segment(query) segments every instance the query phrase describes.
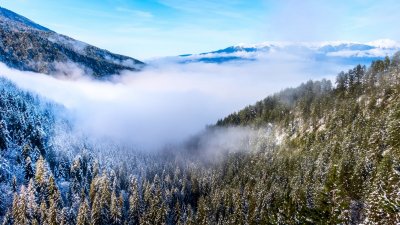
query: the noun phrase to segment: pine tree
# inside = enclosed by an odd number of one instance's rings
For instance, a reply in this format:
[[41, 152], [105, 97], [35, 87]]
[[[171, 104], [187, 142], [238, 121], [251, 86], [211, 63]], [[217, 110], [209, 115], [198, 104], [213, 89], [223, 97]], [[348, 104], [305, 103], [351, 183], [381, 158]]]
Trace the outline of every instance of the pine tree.
[[150, 202], [150, 214], [153, 219], [154, 224], [165, 224], [166, 222], [167, 209], [165, 203], [163, 199], [161, 187], [161, 183], [159, 178], [158, 175], [156, 175], [153, 182], [154, 188], [154, 193], [152, 198]]
[[48, 197], [49, 201], [52, 201], [57, 210], [62, 209], [62, 200], [61, 195], [58, 188], [54, 178], [51, 174], [50, 176], [47, 189], [48, 191]]
[[48, 189], [47, 191], [48, 183], [48, 173], [45, 160], [41, 155], [36, 164], [35, 182], [36, 186], [38, 195], [38, 199], [40, 202], [44, 200], [46, 201], [48, 198]]
[[29, 219], [27, 216], [27, 209], [26, 194], [26, 190], [24, 186], [21, 187], [20, 195], [18, 196], [15, 195], [14, 197], [13, 208], [13, 216], [15, 224], [28, 224]]
[[14, 194], [12, 208], [12, 215], [13, 221], [19, 221], [20, 212], [19, 203], [19, 198], [18, 193], [15, 192]]
[[336, 88], [340, 93], [344, 93], [346, 90], [348, 86], [348, 79], [347, 75], [343, 72], [342, 72], [337, 76], [336, 80], [337, 88]]
[[[198, 207], [196, 217], [197, 217], [196, 220], [198, 224], [209, 224], [208, 212], [206, 202], [207, 201], [203, 198], [205, 197], [200, 197], [199, 201], [198, 202]], [[237, 224], [239, 224], [238, 222]]]
[[[400, 103], [396, 103], [390, 113], [388, 120], [388, 143], [393, 149], [395, 151], [400, 154]], [[395, 159], [400, 161], [400, 156]], [[395, 102], [398, 102], [398, 98], [397, 101]]]
[[139, 199], [138, 187], [136, 178], [132, 178], [130, 186], [129, 206], [129, 224], [132, 225], [138, 225], [139, 223], [140, 214]]
[[28, 156], [29, 157], [25, 158], [24, 175], [26, 183], [27, 182], [32, 178], [34, 177], [34, 174], [32, 166], [32, 161], [30, 157]]
[[2, 119], [0, 119], [0, 150], [2, 150], [7, 149], [9, 142], [10, 137], [9, 134], [8, 130], [6, 125], [7, 125], [5, 121]]
[[12, 189], [14, 193], [17, 191], [17, 186], [18, 188], [16, 176], [14, 174], [12, 181]]
[[399, 197], [400, 189], [400, 175], [396, 173], [393, 168], [393, 164], [392, 157], [386, 155], [380, 164], [378, 170], [377, 177], [373, 186], [370, 194], [367, 200], [368, 207], [367, 210], [367, 215], [366, 224], [400, 224], [400, 195]]
[[40, 206], [40, 211], [39, 209], [40, 215], [40, 224], [47, 224], [47, 205], [45, 201], [46, 200], [42, 200]]
[[30, 155], [31, 148], [29, 144], [25, 144], [23, 148], [22, 149], [22, 153], [21, 153], [23, 158], [25, 159], [31, 156]]
[[[235, 223], [240, 224], [245, 224], [246, 222], [246, 214], [242, 196], [238, 193], [235, 193], [234, 197], [233, 195], [234, 201], [234, 209], [235, 209], [233, 217], [235, 219]], [[287, 209], [287, 204], [291, 203], [289, 202], [287, 198], [285, 202], [286, 205], [282, 207], [285, 209], [285, 208]], [[205, 204], [206, 210], [207, 213], [208, 205], [209, 204]], [[286, 195], [288, 194], [286, 193], [285, 193]], [[287, 212], [286, 214], [288, 214]]]
[[118, 207], [120, 209], [121, 213], [121, 224], [124, 224], [125, 222], [125, 217], [122, 215], [126, 215], [126, 211], [124, 209], [124, 199], [122, 193], [120, 193], [120, 194], [117, 201]]
[[40, 225], [37, 219], [35, 218], [36, 219], [32, 219], [31, 222], [32, 225]]
[[37, 196], [36, 189], [33, 179], [32, 178], [29, 182], [27, 190], [27, 210], [28, 218], [31, 220], [35, 220], [39, 219], [39, 207], [37, 203], [37, 201], [36, 194]]
[[145, 181], [143, 185], [143, 203], [144, 203], [143, 207], [143, 211], [147, 211], [147, 210], [150, 205], [151, 200], [152, 196], [152, 187], [148, 181]]
[[122, 203], [121, 203], [119, 198], [116, 196], [115, 189], [112, 193], [111, 198], [111, 210], [110, 208], [111, 214], [111, 224], [114, 225], [121, 225], [122, 223]]
[[67, 213], [68, 208], [63, 208], [61, 211], [59, 222], [59, 225], [69, 225], [68, 216], [68, 211]]
[[103, 224], [109, 224], [109, 223], [111, 216], [110, 211], [111, 199], [110, 186], [109, 181], [106, 175], [107, 174], [104, 174], [101, 181], [100, 185], [100, 189], [101, 195], [100, 193], [101, 209], [101, 219]]
[[165, 224], [166, 222], [167, 209], [165, 204], [163, 200], [160, 183], [160, 179], [159, 179], [158, 175], [155, 175], [152, 185], [146, 184], [145, 183], [144, 199], [146, 206], [146, 208], [140, 219], [140, 223], [143, 224]]
[[90, 225], [90, 212], [89, 205], [86, 199], [82, 201], [80, 206], [77, 218], [77, 225]]
[[91, 225], [102, 225], [102, 210], [101, 197], [99, 192], [94, 198], [93, 205], [92, 203], [91, 220]]
[[174, 219], [174, 223], [177, 224], [181, 223], [181, 208], [178, 200], [175, 204], [174, 211], [174, 215], [173, 213]]
[[21, 224], [25, 224], [28, 223], [29, 219], [28, 208], [28, 201], [27, 203], [28, 196], [27, 191], [24, 185], [21, 188], [19, 200], [19, 206], [20, 214], [19, 221]]
[[189, 205], [188, 204], [186, 208], [187, 210], [187, 215], [185, 219], [186, 219], [186, 223], [184, 224], [189, 225], [194, 225], [199, 224], [195, 222], [195, 218], [193, 210], [191, 206]]
[[98, 183], [99, 179], [98, 177], [94, 177], [92, 180], [91, 185], [90, 183], [89, 198], [91, 206], [93, 206], [94, 201], [97, 193], [99, 192], [98, 189]]
[[47, 224], [50, 225], [58, 225], [58, 213], [59, 215], [57, 204], [55, 200], [52, 199], [48, 202], [50, 202], [50, 206], [47, 212]]

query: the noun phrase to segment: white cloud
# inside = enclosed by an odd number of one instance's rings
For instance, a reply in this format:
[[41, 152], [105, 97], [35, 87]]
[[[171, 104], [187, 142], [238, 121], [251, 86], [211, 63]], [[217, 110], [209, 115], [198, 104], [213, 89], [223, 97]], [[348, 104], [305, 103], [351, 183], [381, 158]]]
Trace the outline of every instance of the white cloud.
[[129, 14], [134, 17], [147, 18], [147, 19], [152, 18], [155, 16], [150, 12], [146, 11], [138, 10], [122, 7], [118, 7], [117, 6], [116, 11]]
[[140, 73], [126, 72], [109, 82], [94, 81], [84, 76], [78, 76], [82, 71], [77, 67], [67, 67], [76, 69], [74, 80], [68, 79], [59, 79], [45, 75], [28, 72], [23, 72], [10, 69], [0, 63], [0, 74], [15, 82], [22, 88], [38, 93], [69, 108], [74, 114], [76, 128], [91, 136], [109, 138], [117, 141], [130, 143], [145, 149], [156, 148], [163, 144], [177, 142], [198, 132], [208, 124], [213, 124], [219, 119], [286, 87], [295, 86], [311, 78], [331, 77], [345, 67], [336, 64], [316, 62], [302, 55], [294, 55], [278, 53], [271, 53], [267, 59], [263, 61], [217, 65], [213, 64], [194, 63], [182, 65], [167, 62], [148, 67]]

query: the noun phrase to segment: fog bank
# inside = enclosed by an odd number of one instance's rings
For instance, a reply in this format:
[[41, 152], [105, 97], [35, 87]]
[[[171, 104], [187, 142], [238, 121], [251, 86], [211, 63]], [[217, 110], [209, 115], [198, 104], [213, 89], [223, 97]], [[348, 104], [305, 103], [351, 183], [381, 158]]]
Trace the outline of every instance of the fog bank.
[[293, 55], [272, 53], [268, 60], [260, 61], [219, 64], [192, 63], [188, 64], [180, 64], [165, 62], [154, 65], [150, 65], [141, 72], [124, 72], [120, 75], [115, 75], [108, 81], [99, 81], [91, 79], [82, 72], [78, 66], [68, 66], [70, 76], [51, 76], [29, 72], [23, 72], [11, 69], [0, 63], [0, 74], [16, 83], [20, 87], [39, 94], [67, 107], [71, 112], [75, 128], [89, 136], [93, 136], [97, 138], [109, 138], [115, 141], [127, 143], [136, 146], [140, 149], [155, 149], [165, 144], [178, 142], [199, 132], [208, 124], [213, 124], [219, 119], [284, 88], [295, 86], [310, 79], [330, 78], [336, 75], [340, 70], [345, 69], [344, 65], [316, 62], [300, 55]]

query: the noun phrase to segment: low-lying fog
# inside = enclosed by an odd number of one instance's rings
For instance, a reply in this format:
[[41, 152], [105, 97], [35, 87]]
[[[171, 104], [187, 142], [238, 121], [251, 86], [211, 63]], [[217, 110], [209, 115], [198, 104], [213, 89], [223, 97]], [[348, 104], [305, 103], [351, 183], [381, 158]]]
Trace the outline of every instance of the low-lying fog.
[[339, 72], [349, 66], [328, 62], [324, 63], [314, 61], [306, 57], [286, 54], [271, 53], [268, 59], [262, 61], [215, 64], [194, 63], [186, 64], [165, 63], [147, 66], [142, 72], [123, 72], [120, 76], [116, 75], [109, 81], [99, 81], [88, 78], [77, 65], [64, 65], [69, 71], [69, 77], [53, 77], [46, 75], [29, 72], [23, 72], [11, 69], [3, 64], [0, 65], [0, 74], [16, 83], [20, 87], [29, 90], [66, 106], [73, 114], [76, 127], [86, 134], [99, 138], [110, 138], [116, 141], [122, 141], [139, 147], [143, 149], [153, 149], [165, 144], [178, 142], [202, 130], [205, 126], [213, 123], [231, 113], [264, 98], [268, 95], [288, 87], [296, 86], [310, 79], [332, 78]]

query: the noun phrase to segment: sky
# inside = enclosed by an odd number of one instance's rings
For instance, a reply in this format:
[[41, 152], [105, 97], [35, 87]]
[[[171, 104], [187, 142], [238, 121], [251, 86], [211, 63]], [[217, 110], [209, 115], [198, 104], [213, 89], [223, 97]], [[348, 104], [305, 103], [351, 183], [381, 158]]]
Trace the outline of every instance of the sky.
[[400, 20], [400, 1], [392, 0], [329, 0], [284, 0], [280, 1], [270, 0], [198, 0], [194, 1], [176, 0], [34, 0], [3, 0], [0, 5], [25, 16], [38, 23], [58, 32], [105, 49], [118, 53], [141, 59], [190, 53], [200, 53], [223, 48], [240, 43], [257, 43], [267, 41], [333, 41], [340, 40], [364, 42], [385, 38], [397, 40], [400, 35], [400, 30], [392, 26]]

